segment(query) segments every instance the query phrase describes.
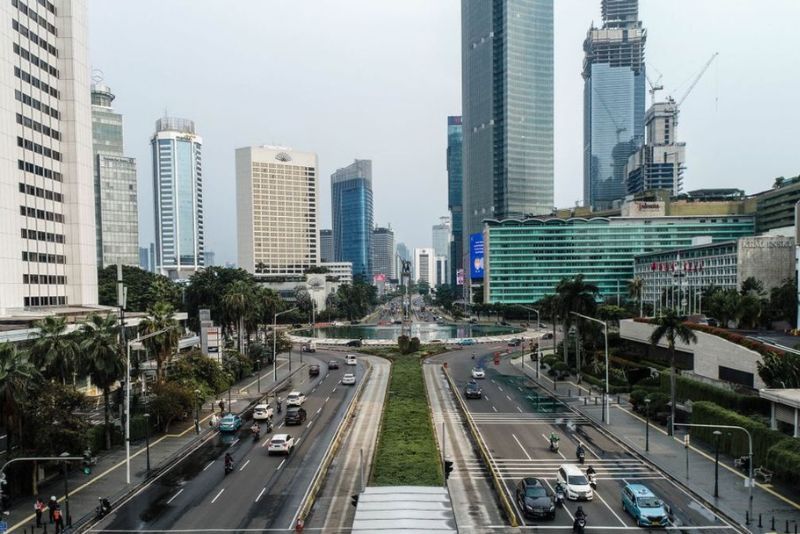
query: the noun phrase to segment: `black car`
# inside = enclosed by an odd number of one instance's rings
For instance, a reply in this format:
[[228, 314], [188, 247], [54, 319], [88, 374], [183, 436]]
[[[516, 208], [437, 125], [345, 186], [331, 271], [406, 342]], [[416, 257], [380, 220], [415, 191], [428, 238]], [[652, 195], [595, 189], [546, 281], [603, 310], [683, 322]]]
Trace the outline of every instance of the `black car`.
[[362, 345], [362, 341], [359, 339], [355, 340], [347, 341], [346, 346], [355, 347], [361, 347]]
[[320, 368], [319, 365], [310, 365], [308, 371], [309, 377], [314, 377], [319, 376], [320, 372]]
[[305, 409], [299, 406], [291, 406], [286, 409], [286, 413], [284, 421], [285, 425], [299, 425], [306, 421], [307, 413]]
[[555, 500], [553, 494], [541, 480], [534, 478], [525, 478], [520, 480], [516, 487], [516, 498], [519, 508], [526, 517], [537, 518], [546, 517], [551, 519], [555, 518]]
[[474, 381], [470, 381], [465, 387], [464, 392], [466, 399], [482, 399], [482, 391], [479, 385]]
[[328, 364], [328, 369], [331, 370], [338, 370], [339, 368], [339, 363], [335, 360], [330, 360]]

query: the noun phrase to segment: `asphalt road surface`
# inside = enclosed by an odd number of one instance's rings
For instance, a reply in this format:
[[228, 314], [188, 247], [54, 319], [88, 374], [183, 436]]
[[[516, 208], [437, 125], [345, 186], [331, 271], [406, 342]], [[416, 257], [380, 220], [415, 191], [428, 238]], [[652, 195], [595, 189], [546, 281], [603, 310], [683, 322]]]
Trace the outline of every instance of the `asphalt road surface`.
[[[294, 519], [303, 498], [355, 391], [354, 387], [340, 385], [341, 375], [355, 368], [344, 365], [343, 354], [318, 351], [311, 359], [317, 359], [322, 369], [318, 378], [309, 378], [306, 369], [297, 373], [291, 389], [305, 392], [308, 397], [304, 405], [309, 417], [303, 425], [287, 427], [282, 423], [285, 412], [274, 416], [274, 433], [287, 433], [295, 438], [295, 448], [289, 456], [268, 456], [266, 446], [272, 434], [264, 434], [256, 443], [249, 431], [251, 413], [247, 413], [241, 430], [235, 434], [214, 434], [195, 452], [182, 459], [142, 488], [90, 531], [95, 532], [169, 531], [233, 532], [254, 529], [286, 529], [293, 527]], [[234, 471], [225, 476], [223, 459], [226, 452], [231, 452], [235, 462]], [[328, 360], [338, 360], [339, 370], [328, 370]], [[364, 367], [360, 363], [356, 367], [357, 381], [363, 376]], [[280, 395], [285, 398], [287, 390]]]
[[[652, 466], [631, 454], [620, 444], [597, 430], [585, 419], [548, 398], [504, 359], [497, 367], [493, 362], [492, 352], [506, 348], [499, 345], [479, 347], [477, 359], [471, 360], [471, 351], [459, 351], [437, 356], [435, 361], [447, 361], [450, 373], [458, 387], [458, 394], [463, 397], [463, 388], [471, 379], [470, 371], [474, 365], [485, 367], [486, 378], [478, 381], [485, 393], [482, 399], [465, 400], [467, 407], [490, 453], [492, 463], [498, 470], [521, 525], [529, 527], [566, 531], [571, 528], [576, 508], [580, 505], [588, 516], [587, 528], [593, 531], [641, 530], [621, 506], [621, 489], [628, 483], [643, 483], [671, 507], [674, 513], [673, 528], [695, 532], [738, 532], [734, 528], [705, 507], [681, 487], [664, 476]], [[583, 470], [591, 464], [597, 472], [598, 484], [593, 501], [579, 503], [569, 500], [563, 508], [557, 509], [555, 520], [532, 520], [524, 517], [515, 498], [515, 487], [520, 478], [531, 477], [543, 479], [552, 490], [555, 486], [557, 469], [563, 464], [577, 464], [576, 449], [579, 442], [583, 443], [587, 453]], [[478, 459], [456, 466], [451, 478], [482, 479], [490, 476]], [[560, 435], [560, 451], [550, 452], [548, 436], [552, 431]]]

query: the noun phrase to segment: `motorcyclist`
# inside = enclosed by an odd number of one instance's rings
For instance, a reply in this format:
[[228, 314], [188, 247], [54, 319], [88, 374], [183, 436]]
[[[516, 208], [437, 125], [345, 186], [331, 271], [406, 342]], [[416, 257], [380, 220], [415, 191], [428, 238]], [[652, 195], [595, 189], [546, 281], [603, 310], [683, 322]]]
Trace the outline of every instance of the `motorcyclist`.
[[574, 515], [575, 519], [573, 525], [573, 531], [580, 530], [578, 524], [581, 519], [583, 520], [585, 525], [586, 519], [586, 515], [581, 506], [578, 506], [576, 511]]
[[282, 413], [282, 402], [280, 397], [276, 397], [277, 411], [278, 414]]
[[471, 358], [474, 360], [476, 355], [475, 352], [472, 352], [472, 354]]
[[595, 470], [592, 466], [589, 466], [586, 471], [587, 475], [587, 476], [594, 475], [595, 475], [596, 471]]
[[260, 430], [260, 425], [256, 422], [254, 422], [250, 429], [254, 436], [258, 437], [260, 434], [261, 428]]
[[576, 456], [579, 460], [582, 455], [585, 456], [585, 451], [583, 446], [582, 443], [579, 443], [576, 450]]
[[226, 453], [224, 458], [225, 468], [229, 470], [230, 469], [232, 468], [233, 464], [233, 458], [231, 454], [230, 453]]

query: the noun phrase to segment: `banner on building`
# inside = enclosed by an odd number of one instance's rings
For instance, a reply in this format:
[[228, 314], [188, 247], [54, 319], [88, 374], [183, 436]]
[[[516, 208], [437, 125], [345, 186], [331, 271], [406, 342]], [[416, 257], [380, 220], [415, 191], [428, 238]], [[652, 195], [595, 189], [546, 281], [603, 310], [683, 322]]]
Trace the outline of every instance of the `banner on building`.
[[484, 242], [482, 233], [475, 233], [470, 235], [470, 278], [474, 280], [477, 279], [483, 279], [484, 275]]
[[457, 269], [456, 274], [456, 283], [459, 287], [464, 285], [464, 269]]

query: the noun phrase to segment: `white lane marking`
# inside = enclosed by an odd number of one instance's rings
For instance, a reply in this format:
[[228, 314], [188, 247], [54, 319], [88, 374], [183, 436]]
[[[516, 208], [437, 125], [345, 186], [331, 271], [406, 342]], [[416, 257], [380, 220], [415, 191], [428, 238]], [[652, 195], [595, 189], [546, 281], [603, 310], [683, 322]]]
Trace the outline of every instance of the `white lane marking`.
[[610, 506], [600, 494], [597, 490], [594, 490], [594, 496], [598, 497], [614, 516], [623, 526], [627, 526], [627, 525], [620, 517]]
[[320, 407], [315, 413], [315, 414], [319, 414], [320, 413], [322, 408]]
[[516, 409], [521, 413], [523, 413], [523, 410], [518, 406], [516, 406]]
[[241, 439], [237, 438], [231, 443], [231, 447], [237, 444], [240, 440]]
[[492, 406], [492, 409], [495, 411], [493, 412], [497, 412], [498, 411], [496, 407], [494, 406]]
[[184, 488], [182, 488], [166, 502], [169, 504], [176, 498], [184, 491]]
[[307, 429], [311, 427], [314, 421], [312, 420], [307, 423]]
[[282, 428], [284, 426], [284, 422], [281, 422], [279, 426], [278, 427], [278, 428]]
[[214, 461], [213, 460], [202, 470], [204, 471], [206, 470], [213, 465]]
[[324, 401], [325, 403], [329, 402], [330, 398], [331, 397], [326, 397], [325, 401]]
[[240, 467], [239, 471], [243, 471], [245, 467], [249, 464], [251, 460], [249, 459], [241, 466], [243, 467]]
[[332, 393], [336, 391], [337, 388], [335, 386], [332, 391]]
[[211, 502], [213, 504], [218, 499], [220, 495], [224, 492], [225, 488], [222, 488], [214, 498]]
[[484, 398], [488, 401], [489, 399], [488, 395], [484, 394]]
[[266, 490], [266, 488], [262, 488], [261, 492], [259, 493], [254, 502], [258, 502], [261, 498], [265, 492]]
[[286, 461], [286, 459], [284, 458], [276, 469], [276, 470], [280, 470], [282, 466], [283, 466]]
[[[542, 436], [548, 444], [549, 446], [549, 437], [544, 434], [542, 434]], [[560, 450], [557, 450], [559, 451], [555, 451], [561, 456], [562, 459], [566, 460], [566, 458]]]
[[509, 395], [506, 395], [506, 399], [507, 398], [509, 402], [513, 402]]
[[316, 390], [317, 389], [316, 387], [312, 389], [311, 393], [313, 394]]
[[502, 387], [498, 386], [498, 390], [501, 392], [503, 392], [503, 391]]
[[511, 433], [513, 438], [519, 446], [527, 458], [528, 460], [532, 460], [532, 458], [527, 451], [515, 434]]
[[295, 440], [295, 446], [297, 446], [301, 440], [303, 438], [297, 438], [299, 439]]
[[271, 438], [269, 437], [267, 437], [261, 445], [261, 447], [266, 447], [269, 442]]

